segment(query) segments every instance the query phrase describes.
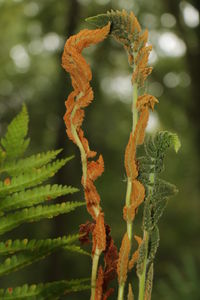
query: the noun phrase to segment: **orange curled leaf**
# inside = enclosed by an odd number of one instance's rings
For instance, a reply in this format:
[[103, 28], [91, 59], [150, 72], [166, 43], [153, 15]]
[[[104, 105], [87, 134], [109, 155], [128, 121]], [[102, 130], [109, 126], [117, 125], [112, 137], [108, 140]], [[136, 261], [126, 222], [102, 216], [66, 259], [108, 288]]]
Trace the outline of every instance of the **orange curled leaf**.
[[118, 258], [117, 268], [118, 280], [119, 284], [126, 282], [128, 268], [128, 264], [130, 248], [130, 241], [126, 232], [123, 238], [119, 254], [119, 260]]
[[104, 217], [103, 213], [99, 213], [98, 217], [96, 219], [96, 223], [95, 227], [93, 231], [93, 239], [94, 243], [96, 246], [100, 251], [104, 251], [106, 247], [106, 234], [104, 221]]
[[147, 126], [149, 117], [149, 111], [148, 107], [145, 107], [141, 112], [136, 126], [135, 135], [136, 137], [137, 145], [139, 145], [143, 144], [145, 135], [145, 130]]
[[88, 212], [89, 212], [95, 221], [96, 218], [96, 210], [99, 210], [100, 197], [93, 182], [91, 180], [87, 180], [86, 186], [84, 190], [85, 198]]
[[126, 147], [125, 154], [125, 166], [127, 177], [134, 178], [136, 178], [138, 176], [138, 172], [137, 167], [135, 160], [136, 150], [136, 145], [135, 138], [131, 132], [130, 134], [129, 141]]
[[104, 169], [104, 163], [102, 155], [100, 155], [97, 161], [94, 161], [88, 162], [87, 169], [87, 174], [89, 175], [87, 175], [90, 180], [94, 181], [103, 173]]
[[135, 235], [134, 237], [138, 244], [138, 248], [133, 254], [129, 262], [128, 267], [129, 271], [133, 268], [138, 259], [139, 255], [139, 247], [142, 242], [142, 238], [138, 237], [140, 236]]
[[95, 294], [95, 300], [102, 300], [103, 292], [103, 287], [102, 289], [103, 283], [103, 269], [101, 265], [98, 270], [98, 275], [96, 283]]
[[136, 106], [138, 110], [139, 111], [143, 110], [146, 106], [150, 108], [151, 108], [152, 112], [154, 109], [154, 105], [159, 102], [156, 98], [156, 97], [153, 96], [148, 94], [144, 94], [144, 95], [138, 97], [137, 101]]
[[139, 180], [134, 180], [132, 183], [131, 200], [131, 205], [134, 205], [136, 209], [144, 200], [145, 194], [145, 189], [141, 182], [137, 181]]

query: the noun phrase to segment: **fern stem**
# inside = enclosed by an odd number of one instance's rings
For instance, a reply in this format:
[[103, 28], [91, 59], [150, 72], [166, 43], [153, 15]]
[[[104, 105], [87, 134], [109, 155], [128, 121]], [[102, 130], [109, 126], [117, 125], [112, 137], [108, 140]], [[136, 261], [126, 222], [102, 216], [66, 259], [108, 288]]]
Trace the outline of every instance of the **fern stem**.
[[[132, 119], [133, 117], [132, 124], [132, 134], [134, 135], [135, 130], [138, 119], [138, 112], [136, 106], [137, 99], [138, 95], [138, 89], [137, 84], [133, 84], [133, 93], [132, 112]], [[132, 178], [129, 177], [127, 180], [126, 198], [125, 202], [127, 207], [130, 207], [131, 203], [132, 182]], [[130, 243], [130, 252], [131, 254], [132, 238], [132, 232], [133, 222], [129, 220], [127, 220], [127, 232]], [[118, 300], [123, 300], [124, 290], [125, 286], [125, 282], [124, 282], [119, 285], [118, 294]]]
[[145, 256], [143, 264], [143, 270], [142, 274], [139, 277], [139, 293], [138, 300], [144, 300], [145, 293], [146, 277], [147, 267], [148, 259], [147, 261], [148, 247], [149, 239], [149, 235], [147, 231], [144, 231], [144, 235], [143, 239], [145, 244]]
[[85, 151], [81, 142], [77, 133], [76, 129], [73, 124], [72, 120], [75, 114], [77, 108], [75, 106], [71, 114], [70, 121], [71, 119], [71, 131], [73, 136], [80, 151], [81, 157], [82, 167], [83, 181], [83, 185], [85, 188], [87, 176], [87, 159]]
[[94, 256], [93, 254], [92, 267], [91, 284], [91, 296], [90, 300], [95, 300], [95, 295], [96, 285], [96, 281], [98, 265], [99, 259], [101, 252], [97, 247], [95, 250]]
[[125, 283], [124, 282], [119, 285], [118, 296], [117, 300], [123, 300], [124, 298], [124, 291]]

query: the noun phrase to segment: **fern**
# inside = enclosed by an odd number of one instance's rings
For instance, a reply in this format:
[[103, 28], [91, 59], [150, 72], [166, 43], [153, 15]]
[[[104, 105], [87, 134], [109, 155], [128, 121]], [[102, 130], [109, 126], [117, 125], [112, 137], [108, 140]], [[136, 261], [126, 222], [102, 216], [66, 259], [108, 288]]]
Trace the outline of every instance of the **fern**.
[[18, 158], [24, 153], [28, 146], [30, 141], [29, 138], [26, 139], [27, 134], [28, 130], [28, 125], [29, 119], [27, 111], [26, 106], [24, 105], [20, 114], [12, 121], [8, 127], [7, 132], [4, 138], [1, 139], [1, 144], [5, 151], [6, 155], [6, 160], [11, 159], [16, 159]]
[[44, 284], [30, 285], [30, 286], [26, 284], [20, 287], [12, 288], [11, 287], [4, 290], [2, 288], [0, 291], [0, 297], [5, 300], [20, 300], [24, 299], [31, 300], [45, 300], [43, 299], [54, 300], [59, 299], [59, 297], [66, 294], [70, 292], [75, 292], [89, 289], [90, 286], [88, 284], [88, 279], [80, 279], [82, 280], [78, 280], [64, 281], [65, 280], [49, 283]]
[[144, 240], [140, 247], [140, 253], [137, 265], [137, 273], [140, 280], [140, 295], [143, 295], [143, 286], [145, 290], [145, 299], [151, 299], [151, 295], [153, 276], [152, 267], [153, 269], [153, 263], [159, 244], [159, 230], [157, 224], [164, 211], [169, 198], [177, 193], [176, 186], [163, 180], [158, 177], [160, 173], [164, 171], [164, 159], [167, 151], [171, 146], [177, 152], [180, 147], [180, 142], [176, 134], [165, 131], [161, 131], [156, 134], [155, 137], [150, 137], [148, 141], [145, 144], [145, 156], [138, 159], [139, 163], [139, 179], [143, 184], [145, 188], [145, 197], [143, 219]]
[[49, 201], [61, 196], [74, 193], [78, 191], [78, 189], [70, 186], [55, 185], [49, 185], [48, 183], [48, 185], [36, 187], [32, 189], [28, 189], [24, 191], [14, 193], [11, 195], [2, 199], [0, 202], [0, 210], [7, 212], [12, 210], [21, 208], [30, 207], [34, 205]]
[[[26, 107], [24, 105], [22, 110], [18, 116], [11, 122], [4, 137], [1, 139], [0, 156], [0, 212], [1, 216], [0, 221], [0, 236], [25, 223], [38, 221], [45, 218], [52, 218], [58, 215], [67, 213], [85, 204], [84, 202], [64, 202], [57, 204], [48, 202], [58, 197], [74, 193], [79, 189], [70, 186], [54, 185], [48, 184], [42, 185], [45, 181], [54, 176], [57, 171], [73, 158], [73, 156], [62, 159], [56, 159], [61, 150], [52, 151], [21, 158], [29, 144], [29, 139], [26, 138], [28, 130], [28, 115]], [[9, 240], [0, 242], [0, 276], [9, 274], [42, 259], [61, 248], [67, 251], [88, 255], [89, 254], [74, 243], [78, 240], [78, 235], [67, 236], [50, 239], [39, 240], [35, 239]], [[61, 281], [43, 284], [28, 286], [26, 285], [12, 289], [0, 290], [0, 298], [7, 299], [57, 299], [59, 296], [71, 291], [76, 291], [88, 288], [83, 281]]]

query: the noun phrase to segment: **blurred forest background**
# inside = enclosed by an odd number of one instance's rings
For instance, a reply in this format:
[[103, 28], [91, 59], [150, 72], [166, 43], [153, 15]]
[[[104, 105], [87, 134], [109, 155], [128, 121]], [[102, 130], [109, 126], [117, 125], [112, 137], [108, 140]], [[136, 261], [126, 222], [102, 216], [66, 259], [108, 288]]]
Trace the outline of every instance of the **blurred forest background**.
[[[150, 58], [150, 63], [154, 68], [146, 86], [147, 91], [159, 99], [160, 104], [156, 106], [156, 110], [151, 116], [148, 127], [148, 134], [152, 134], [157, 130], [162, 129], [177, 132], [181, 140], [182, 147], [178, 155], [170, 152], [165, 162], [166, 169], [162, 176], [178, 186], [179, 194], [169, 201], [166, 211], [160, 222], [161, 241], [155, 262], [155, 279], [152, 299], [174, 300], [179, 299], [200, 299], [199, 283], [200, 279], [200, 241], [199, 237], [200, 227], [200, 123], [199, 74], [200, 50], [199, 0], [180, 1], [176, 0], [52, 0], [0, 0], [0, 135], [4, 133], [8, 122], [20, 111], [22, 103], [26, 103], [30, 114], [30, 121], [31, 153], [40, 152], [52, 149], [63, 148], [63, 156], [75, 154], [75, 159], [56, 175], [56, 182], [80, 187], [80, 193], [68, 199], [83, 200], [83, 196], [80, 183], [81, 175], [80, 157], [77, 148], [67, 139], [63, 118], [65, 111], [64, 101], [72, 89], [69, 78], [61, 66], [61, 56], [66, 38], [82, 29], [91, 26], [83, 21], [86, 17], [105, 12], [110, 9], [122, 9], [133, 10], [142, 26], [149, 29], [150, 43], [154, 46]], [[85, 51], [85, 55], [93, 70], [92, 84], [95, 94], [95, 100], [90, 107], [86, 109], [86, 120], [84, 126], [92, 150], [102, 153], [105, 161], [105, 172], [97, 183], [105, 213], [106, 222], [111, 225], [113, 237], [119, 247], [126, 223], [122, 220], [122, 210], [124, 203], [126, 186], [123, 162], [124, 152], [131, 126], [131, 77], [126, 54], [121, 46], [108, 38], [106, 41]], [[5, 278], [1, 281], [1, 286], [21, 285], [25, 282], [32, 283], [55, 280], [77, 278], [90, 276], [91, 265], [89, 258], [59, 252], [43, 261]], [[81, 208], [68, 216], [64, 216], [34, 224], [21, 227], [11, 233], [19, 237], [32, 237], [43, 238], [78, 232], [78, 225], [89, 219], [85, 209]], [[89, 299], [87, 292], [71, 295], [69, 299]], [[135, 233], [141, 234], [140, 211], [135, 224]], [[134, 289], [138, 282], [134, 278]]]

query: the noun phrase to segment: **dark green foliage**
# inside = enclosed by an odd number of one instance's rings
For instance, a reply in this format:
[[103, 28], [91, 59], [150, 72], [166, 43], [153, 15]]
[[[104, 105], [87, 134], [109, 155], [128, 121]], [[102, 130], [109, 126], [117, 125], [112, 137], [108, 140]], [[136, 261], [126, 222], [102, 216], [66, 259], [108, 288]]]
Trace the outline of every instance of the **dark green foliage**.
[[1, 144], [3, 147], [5, 151], [6, 155], [6, 159], [15, 159], [20, 157], [24, 153], [28, 146], [30, 141], [29, 138], [26, 139], [27, 134], [28, 130], [28, 123], [29, 119], [27, 111], [26, 106], [24, 105], [20, 114], [15, 118], [13, 120], [8, 127], [7, 132], [4, 138], [1, 139]]
[[88, 284], [89, 280], [87, 279], [82, 279], [78, 280], [64, 281], [65, 280], [49, 283], [43, 284], [43, 283], [35, 285], [36, 284], [28, 286], [27, 284], [20, 287], [17, 287], [13, 289], [9, 288], [5, 290], [1, 289], [0, 291], [0, 295], [1, 299], [8, 300], [19, 300], [23, 299], [34, 300], [45, 300], [43, 299], [54, 300], [59, 299], [59, 297], [66, 294], [70, 292], [75, 292], [89, 289], [90, 287]]
[[[5, 137], [1, 139], [0, 156], [0, 212], [1, 216], [0, 221], [0, 236], [24, 223], [38, 221], [45, 218], [52, 218], [58, 215], [72, 211], [78, 207], [86, 204], [83, 202], [64, 202], [55, 204], [50, 201], [58, 197], [74, 193], [78, 191], [75, 187], [53, 184], [42, 185], [43, 182], [54, 176], [57, 171], [73, 158], [71, 157], [58, 160], [57, 156], [62, 150], [50, 151], [24, 158], [21, 157], [24, 153], [30, 141], [26, 138], [28, 130], [28, 114], [25, 106], [23, 106], [21, 113], [14, 119], [8, 127]], [[89, 254], [73, 243], [78, 239], [78, 235], [67, 236], [52, 239], [36, 240], [37, 239], [29, 240], [25, 239], [21, 240], [8, 240], [0, 243], [0, 276], [8, 274], [31, 264], [45, 257], [61, 248], [65, 250], [87, 255]], [[84, 281], [73, 281], [69, 282], [63, 281], [45, 284], [33, 285], [29, 287], [26, 285], [12, 289], [0, 290], [0, 298], [7, 299], [56, 299], [67, 292], [85, 289]]]
[[164, 169], [164, 159], [166, 152], [170, 147], [174, 148], [177, 153], [180, 147], [180, 142], [176, 134], [171, 133], [166, 131], [156, 133], [155, 137], [150, 137], [149, 139], [145, 144], [145, 156], [138, 159], [139, 163], [139, 179], [143, 184], [145, 188], [145, 199], [144, 206], [143, 223], [143, 227], [144, 231], [148, 233], [148, 253], [147, 257], [149, 262], [153, 261], [159, 244], [159, 231], [157, 225], [159, 220], [162, 215], [167, 203], [168, 198], [176, 194], [177, 190], [174, 185], [163, 180], [157, 177]]

